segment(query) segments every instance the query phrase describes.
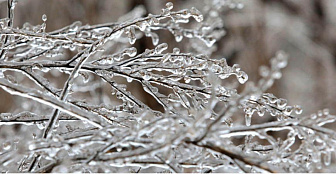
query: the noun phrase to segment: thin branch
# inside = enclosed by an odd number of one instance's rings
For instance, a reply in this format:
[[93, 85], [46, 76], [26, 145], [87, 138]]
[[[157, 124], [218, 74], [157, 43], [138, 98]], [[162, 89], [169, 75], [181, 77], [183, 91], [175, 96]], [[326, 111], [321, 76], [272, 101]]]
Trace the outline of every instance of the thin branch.
[[[31, 99], [45, 105], [47, 105], [53, 108], [57, 108], [63, 112], [75, 117], [79, 119], [87, 122], [98, 128], [103, 128], [100, 124], [93, 121], [92, 121], [96, 116], [91, 113], [88, 112], [74, 106], [69, 105], [69, 104], [43, 94], [35, 90], [21, 87], [21, 86], [14, 85], [10, 83], [3, 79], [0, 79], [0, 87], [9, 93], [13, 95], [17, 95], [22, 97]], [[92, 117], [91, 119], [88, 117]]]

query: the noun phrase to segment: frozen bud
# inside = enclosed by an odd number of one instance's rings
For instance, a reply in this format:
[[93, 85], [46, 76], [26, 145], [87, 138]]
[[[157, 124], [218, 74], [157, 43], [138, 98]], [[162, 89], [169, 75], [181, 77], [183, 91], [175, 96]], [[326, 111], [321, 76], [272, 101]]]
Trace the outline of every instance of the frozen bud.
[[273, 94], [267, 93], [263, 95], [263, 98], [267, 99], [270, 103], [276, 103], [277, 101], [277, 99]]
[[172, 10], [173, 8], [173, 3], [171, 2], [167, 2], [166, 5], [167, 9]]
[[42, 21], [45, 22], [47, 21], [47, 16], [48, 15], [44, 14], [42, 16]]
[[191, 14], [196, 21], [199, 22], [203, 21], [203, 16], [200, 11], [193, 7], [192, 7], [190, 11]]
[[314, 113], [310, 115], [311, 119], [316, 119], [317, 117], [317, 115], [318, 114]]
[[298, 105], [294, 105], [294, 110], [296, 114], [301, 114], [302, 112], [302, 107]]
[[250, 126], [251, 124], [251, 122], [252, 114], [245, 114], [245, 120], [246, 126]]
[[78, 31], [79, 27], [83, 24], [79, 21], [78, 21], [76, 22], [75, 22], [69, 26], [69, 31], [75, 32]]
[[185, 83], [190, 83], [191, 79], [190, 77], [186, 76], [184, 77]]
[[174, 32], [174, 34], [176, 42], [181, 42], [183, 38], [183, 35], [181, 31], [179, 30], [178, 30]]
[[277, 114], [277, 110], [273, 109], [270, 110], [270, 115], [272, 116], [276, 116]]
[[293, 107], [291, 106], [286, 106], [283, 112], [284, 112], [285, 115], [290, 115], [292, 113], [293, 109]]
[[173, 51], [174, 54], [179, 54], [180, 53], [180, 49], [178, 48], [174, 48]]
[[285, 52], [281, 51], [279, 51], [278, 53], [277, 51], [276, 57], [277, 63], [277, 67], [279, 68], [283, 68], [287, 66], [288, 61], [288, 57]]
[[240, 9], [244, 8], [244, 4], [243, 3], [239, 3], [235, 6], [239, 9]]
[[147, 81], [151, 79], [152, 78], [150, 74], [147, 72], [145, 72], [143, 76], [143, 79]]
[[239, 71], [238, 74], [237, 78], [238, 78], [239, 83], [243, 84], [248, 80], [248, 76], [245, 72], [241, 71]]
[[277, 106], [280, 108], [284, 108], [287, 104], [287, 100], [285, 99], [284, 99], [281, 98], [277, 100]]
[[162, 9], [161, 11], [161, 15], [164, 16], [166, 16], [170, 14], [170, 13], [169, 9]]
[[261, 109], [257, 111], [257, 113], [260, 117], [264, 116], [265, 112], [265, 109]]
[[282, 77], [282, 73], [279, 71], [275, 71], [272, 73], [272, 77], [275, 79], [280, 79]]
[[179, 11], [181, 12], [180, 16], [183, 18], [189, 18], [191, 15], [190, 11], [186, 9], [184, 10]]
[[155, 49], [155, 52], [159, 54], [166, 50], [168, 48], [168, 44], [166, 43], [161, 43], [163, 44], [159, 44]]
[[323, 109], [323, 114], [325, 115], [329, 115], [329, 109]]
[[188, 38], [193, 38], [194, 35], [193, 32], [189, 31], [183, 31], [183, 35]]
[[270, 73], [270, 69], [266, 66], [260, 66], [259, 70], [259, 74], [263, 77], [267, 77]]
[[240, 71], [240, 67], [239, 64], [234, 64], [232, 67], [232, 71], [235, 72], [236, 72]]

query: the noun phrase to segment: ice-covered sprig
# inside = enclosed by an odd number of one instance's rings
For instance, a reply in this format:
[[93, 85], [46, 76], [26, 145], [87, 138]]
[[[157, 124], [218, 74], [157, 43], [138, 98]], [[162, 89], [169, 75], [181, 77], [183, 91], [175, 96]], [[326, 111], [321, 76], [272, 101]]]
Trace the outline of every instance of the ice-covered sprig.
[[259, 68], [259, 72], [262, 78], [259, 80], [258, 84], [259, 88], [263, 91], [265, 91], [271, 87], [276, 79], [280, 79], [282, 76], [282, 74], [281, 69], [285, 68], [287, 66], [288, 62], [288, 56], [285, 52], [281, 51], [276, 52], [276, 56], [270, 60], [271, 66], [270, 68], [266, 66], [262, 66]]

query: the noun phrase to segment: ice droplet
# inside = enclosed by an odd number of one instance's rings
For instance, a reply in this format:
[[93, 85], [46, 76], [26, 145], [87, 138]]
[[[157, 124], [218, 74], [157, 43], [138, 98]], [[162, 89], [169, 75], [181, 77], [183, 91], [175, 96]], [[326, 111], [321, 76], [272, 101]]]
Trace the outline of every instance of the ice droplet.
[[159, 36], [155, 33], [151, 33], [151, 36], [150, 36], [152, 40], [153, 45], [157, 45], [159, 42]]
[[298, 105], [294, 105], [294, 110], [296, 114], [301, 114], [303, 110], [302, 111], [302, 107]]
[[288, 61], [288, 57], [285, 52], [281, 51], [280, 51], [276, 53], [277, 67], [279, 68], [283, 68], [287, 66]]
[[126, 79], [128, 83], [131, 83], [133, 80], [133, 78], [129, 77], [126, 78]]
[[277, 106], [280, 108], [284, 108], [287, 104], [287, 100], [282, 98], [281, 98], [277, 100]]
[[147, 81], [151, 79], [151, 77], [147, 72], [143, 75], [143, 79]]
[[260, 66], [259, 70], [259, 74], [263, 77], [267, 77], [269, 75], [270, 71], [268, 67], [266, 66], [262, 66], [264, 65]]
[[175, 37], [176, 42], [181, 42], [183, 38], [183, 35], [181, 31], [175, 31], [174, 35]]
[[232, 67], [232, 71], [235, 72], [241, 71], [240, 70], [240, 65], [238, 64], [234, 64]]
[[69, 48], [71, 52], [72, 51], [75, 51], [76, 49], [76, 45], [74, 44], [70, 44]]
[[261, 107], [260, 107], [257, 112], [257, 113], [260, 117], [264, 116], [265, 112], [265, 108]]
[[47, 16], [48, 15], [44, 14], [42, 16], [42, 21], [45, 22], [47, 21]]
[[69, 26], [69, 31], [76, 32], [82, 24], [80, 21], [77, 21], [75, 22]]
[[311, 119], [316, 119], [317, 117], [317, 115], [318, 114], [314, 113], [310, 115]]
[[185, 83], [190, 83], [191, 79], [190, 77], [186, 76], [184, 77]]
[[174, 48], [173, 51], [174, 54], [179, 54], [180, 53], [180, 49], [178, 48]]
[[272, 77], [275, 79], [280, 79], [282, 77], [282, 73], [279, 71], [275, 71], [272, 73]]
[[244, 8], [244, 4], [242, 3], [238, 3], [237, 6], [238, 9], [240, 9]]
[[173, 3], [171, 2], [167, 2], [166, 5], [167, 9], [172, 10], [173, 8]]
[[9, 150], [11, 147], [11, 142], [9, 141], [7, 141], [3, 143], [3, 149], [5, 150]]
[[329, 115], [329, 109], [323, 109], [323, 114], [325, 115]]
[[286, 106], [284, 110], [284, 114], [289, 115], [292, 113], [293, 109], [293, 107], [291, 106]]
[[239, 83], [243, 84], [248, 80], [248, 76], [245, 72], [241, 71], [238, 73], [238, 78], [237, 76]]

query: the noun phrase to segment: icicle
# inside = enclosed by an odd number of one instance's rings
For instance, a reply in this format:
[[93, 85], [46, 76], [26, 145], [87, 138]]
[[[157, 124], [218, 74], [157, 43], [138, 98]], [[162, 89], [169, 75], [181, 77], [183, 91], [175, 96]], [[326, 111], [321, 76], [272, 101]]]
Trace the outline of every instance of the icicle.
[[246, 113], [245, 116], [245, 120], [246, 126], [250, 126], [251, 124], [251, 122], [252, 114], [250, 114]]
[[129, 27], [127, 31], [126, 29], [127, 33], [125, 33], [129, 36], [128, 37], [130, 44], [134, 44], [136, 40], [135, 31], [134, 27]]

